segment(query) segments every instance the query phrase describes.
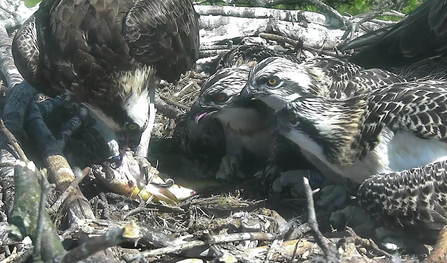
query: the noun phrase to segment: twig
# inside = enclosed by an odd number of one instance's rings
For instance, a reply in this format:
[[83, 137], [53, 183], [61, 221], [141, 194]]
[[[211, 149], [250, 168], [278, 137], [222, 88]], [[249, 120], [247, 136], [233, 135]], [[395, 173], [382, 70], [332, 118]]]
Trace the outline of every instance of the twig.
[[348, 27], [352, 27], [352, 22], [344, 17], [337, 11], [328, 5], [319, 0], [304, 0], [310, 4], [314, 5], [322, 10], [322, 11], [332, 15], [335, 18], [341, 23], [342, 27], [343, 28]]
[[[170, 100], [161, 95], [155, 97], [155, 105], [158, 111], [165, 116], [171, 119], [176, 119], [180, 116], [183, 115], [183, 112], [177, 108], [180, 108], [185, 111], [189, 111], [189, 108], [183, 105]], [[170, 106], [173, 105], [175, 106]]]
[[301, 239], [301, 237], [296, 243], [294, 247], [294, 250], [292, 256], [288, 262], [289, 263], [290, 263], [294, 262], [294, 258], [296, 257], [297, 252]]
[[390, 1], [384, 1], [382, 5], [371, 10], [365, 13], [355, 16], [355, 18], [361, 18], [360, 21], [356, 22], [356, 24], [361, 24], [367, 21], [371, 21], [370, 20], [383, 14], [387, 8], [389, 8], [392, 4], [392, 2]]
[[189, 107], [182, 104], [174, 101], [172, 100], [171, 100], [165, 96], [161, 95], [158, 96], [168, 104], [170, 104], [179, 108], [186, 111], [189, 111], [190, 108]]
[[34, 248], [33, 259], [36, 263], [37, 262], [41, 261], [41, 251], [42, 233], [44, 226], [46, 209], [46, 202], [49, 190], [51, 189], [51, 185], [48, 183], [47, 179], [43, 176], [42, 175], [40, 181], [41, 189], [41, 193], [39, 207], [39, 213], [37, 222], [36, 233], [36, 239], [34, 243], [35, 247]]
[[[377, 7], [365, 13], [355, 16], [354, 19], [359, 18], [361, 20], [350, 24], [349, 26], [350, 28], [343, 37], [344, 40], [341, 46], [353, 39], [354, 35], [357, 31], [358, 27], [365, 22], [372, 20], [372, 19], [381, 15], [385, 12], [386, 9], [390, 8], [390, 6], [394, 3], [390, 1], [383, 1], [385, 2], [378, 7]], [[347, 36], [349, 32], [349, 37], [347, 37]]]
[[85, 177], [86, 176], [90, 173], [91, 169], [90, 167], [85, 167], [80, 176], [76, 177], [75, 178], [54, 203], [51, 207], [49, 211], [55, 212], [59, 211], [60, 206], [64, 203], [66, 199]]
[[445, 261], [447, 257], [447, 229], [445, 226], [444, 229], [440, 231], [438, 238], [438, 240], [434, 249], [430, 254], [428, 258], [424, 262], [428, 263], [437, 262], [445, 262]]
[[318, 227], [318, 223], [316, 219], [316, 215], [312, 193], [312, 189], [310, 185], [307, 177], [303, 176], [303, 183], [306, 196], [307, 200], [308, 216], [308, 222], [311, 228], [314, 237], [317, 243], [325, 254], [325, 258], [327, 262], [338, 262], [337, 260], [338, 256], [337, 253], [333, 247], [328, 245]]
[[230, 49], [222, 49], [220, 50], [205, 50], [199, 51], [199, 58], [204, 58], [219, 55], [226, 53], [230, 51]]
[[264, 19], [272, 18], [277, 19], [281, 21], [294, 22], [298, 22], [304, 20], [306, 15], [306, 11], [296, 10], [282, 10], [269, 8], [257, 7], [245, 7], [223, 6], [212, 6], [200, 5], [195, 7], [196, 11], [201, 15], [206, 16], [223, 16], [247, 18]]
[[183, 241], [179, 244], [171, 246], [140, 253], [136, 255], [125, 257], [126, 262], [133, 262], [139, 258], [143, 258], [164, 255], [164, 254], [177, 253], [193, 248], [211, 244], [249, 240], [270, 241], [275, 240], [276, 236], [271, 234], [259, 232], [254, 232], [252, 233], [240, 233], [227, 235], [209, 236], [206, 237], [206, 241], [202, 241], [198, 240], [187, 242], [183, 242]]
[[[20, 229], [20, 233], [25, 236], [28, 235], [35, 243], [39, 237], [43, 245], [38, 251], [36, 247], [34, 254], [39, 253], [42, 260], [47, 261], [51, 260], [60, 255], [65, 254], [65, 251], [59, 238], [55, 227], [50, 217], [45, 209], [39, 210], [38, 201], [41, 200], [43, 194], [38, 181], [41, 177], [40, 172], [37, 171], [33, 163], [31, 161], [26, 165], [22, 163], [15, 166], [14, 173], [15, 192], [14, 207], [11, 215], [9, 221]], [[39, 233], [37, 229], [40, 221], [41, 230]]]
[[139, 228], [134, 222], [131, 222], [120, 228], [115, 228], [108, 231], [103, 235], [97, 238], [90, 240], [75, 248], [60, 258], [60, 262], [65, 263], [73, 262], [77, 262], [90, 256], [97, 252], [104, 250], [108, 248], [116, 245], [125, 241], [134, 240], [140, 237]]
[[9, 37], [5, 28], [3, 24], [0, 23], [0, 69], [5, 77], [7, 86], [9, 90], [17, 84], [22, 83], [23, 79], [21, 75], [15, 66], [11, 51], [12, 47], [12, 41]]
[[404, 18], [406, 15], [403, 13], [399, 12], [395, 10], [389, 10], [391, 11], [386, 11], [382, 13], [382, 15], [387, 16], [393, 16], [401, 18]]
[[298, 49], [302, 48], [303, 44], [303, 42], [301, 41], [297, 41], [293, 39], [283, 36], [275, 34], [267, 33], [261, 33], [260, 32], [259, 37], [266, 39], [275, 41], [280, 42], [287, 43], [291, 45], [296, 49]]
[[204, 51], [207, 50], [228, 50], [230, 48], [233, 48], [241, 47], [241, 45], [233, 45], [230, 47], [229, 46], [228, 44], [212, 44], [206, 43], [202, 45], [200, 45], [200, 50]]
[[3, 121], [4, 120], [0, 118], [0, 130], [3, 134], [7, 140], [8, 143], [12, 146], [19, 156], [21, 161], [28, 163], [29, 161], [25, 153], [19, 144], [18, 140], [16, 138], [9, 130], [5, 125]]
[[136, 208], [131, 210], [123, 216], [123, 220], [127, 219], [128, 217], [141, 212], [151, 212], [158, 211], [158, 209], [154, 208], [147, 208], [143, 206], [140, 206]]

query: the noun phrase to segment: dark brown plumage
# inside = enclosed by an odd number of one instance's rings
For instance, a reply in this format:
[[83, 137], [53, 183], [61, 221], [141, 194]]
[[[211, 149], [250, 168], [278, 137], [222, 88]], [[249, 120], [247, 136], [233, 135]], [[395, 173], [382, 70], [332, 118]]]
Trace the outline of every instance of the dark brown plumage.
[[190, 69], [198, 57], [199, 36], [197, 15], [190, 0], [145, 0], [139, 1], [127, 0], [43, 0], [37, 12], [29, 18], [18, 32], [13, 43], [13, 53], [17, 67], [26, 80], [33, 86], [48, 95], [52, 96], [68, 91], [72, 98], [98, 108], [107, 116], [112, 118], [122, 129], [125, 123], [131, 122], [138, 118], [147, 121], [142, 115], [147, 113], [142, 109], [146, 99], [139, 101], [142, 107], [136, 107], [141, 113], [136, 113], [137, 109], [131, 109], [140, 97], [144, 97], [156, 82], [153, 75], [155, 71], [157, 76], [171, 82], [177, 80], [181, 74]]
[[389, 70], [420, 61], [426, 58], [447, 53], [447, 0], [427, 0], [398, 23], [389, 29], [381, 29], [354, 40], [347, 44], [344, 48], [349, 49], [367, 45], [364, 49], [354, 54], [349, 60], [366, 68], [371, 68], [375, 67]]

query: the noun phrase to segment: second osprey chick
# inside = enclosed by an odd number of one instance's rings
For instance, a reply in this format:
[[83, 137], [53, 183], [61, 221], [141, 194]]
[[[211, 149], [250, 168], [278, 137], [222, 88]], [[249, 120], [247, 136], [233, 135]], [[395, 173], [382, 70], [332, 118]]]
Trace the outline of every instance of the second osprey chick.
[[400, 171], [422, 166], [435, 162], [447, 159], [447, 94], [445, 87], [447, 83], [443, 82], [428, 81], [422, 82], [398, 83], [376, 90], [364, 95], [342, 100], [334, 100], [322, 97], [308, 96], [299, 98], [277, 112], [277, 126], [285, 136], [317, 157], [337, 173], [360, 183], [372, 175], [380, 173], [388, 173]]

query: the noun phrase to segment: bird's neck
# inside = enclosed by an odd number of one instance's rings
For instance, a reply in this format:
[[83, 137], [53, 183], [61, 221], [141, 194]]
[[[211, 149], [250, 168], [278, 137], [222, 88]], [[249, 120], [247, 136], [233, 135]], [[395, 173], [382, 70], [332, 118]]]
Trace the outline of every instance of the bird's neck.
[[[338, 164], [347, 165], [354, 163], [358, 158], [359, 154], [358, 141], [361, 136], [366, 108], [366, 101], [357, 98], [343, 101], [326, 100], [319, 107], [314, 105], [308, 105], [307, 111], [302, 112], [303, 116], [307, 116], [301, 125], [299, 131], [294, 132], [301, 132], [307, 136], [297, 136], [300, 134], [295, 134], [295, 138], [299, 138], [296, 143], [308, 151], [315, 153], [322, 153], [329, 162]], [[313, 142], [305, 142], [307, 140]]]
[[329, 88], [332, 86], [333, 80], [333, 79], [328, 76], [323, 70], [317, 67], [306, 67], [305, 70], [310, 78], [310, 84], [308, 85], [306, 93], [325, 97], [329, 97], [330, 92]]
[[120, 88], [121, 95], [125, 100], [130, 97], [136, 94], [141, 94], [145, 91], [149, 90], [151, 87], [154, 88], [153, 85], [155, 81], [155, 70], [151, 67], [146, 66], [142, 66], [130, 71], [121, 71], [117, 73], [117, 84]]

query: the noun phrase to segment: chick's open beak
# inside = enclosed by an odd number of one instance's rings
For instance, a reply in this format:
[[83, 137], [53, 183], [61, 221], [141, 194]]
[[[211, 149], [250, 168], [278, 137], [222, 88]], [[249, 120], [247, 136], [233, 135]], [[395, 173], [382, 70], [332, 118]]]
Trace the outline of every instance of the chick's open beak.
[[213, 108], [209, 107], [211, 108], [202, 107], [199, 101], [196, 101], [192, 106], [190, 111], [189, 114], [194, 120], [197, 124], [201, 120], [208, 116], [217, 111], [217, 109]]

